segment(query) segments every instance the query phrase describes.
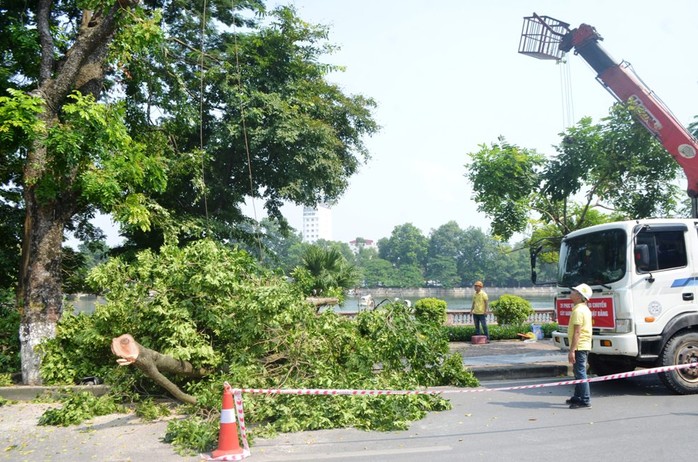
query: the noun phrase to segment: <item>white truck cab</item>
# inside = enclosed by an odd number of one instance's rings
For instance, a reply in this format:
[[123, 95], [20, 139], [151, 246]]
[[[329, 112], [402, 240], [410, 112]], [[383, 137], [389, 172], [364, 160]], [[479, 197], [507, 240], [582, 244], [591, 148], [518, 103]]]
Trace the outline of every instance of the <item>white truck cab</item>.
[[[652, 367], [696, 362], [698, 366], [698, 287], [698, 219], [642, 219], [597, 225], [573, 232], [564, 237], [560, 249], [556, 302], [556, 313], [560, 330], [553, 333], [553, 342], [562, 349], [568, 348], [567, 326], [572, 306], [569, 296], [571, 288], [583, 282], [592, 287], [594, 295], [588, 302], [593, 318], [592, 350], [589, 356], [590, 369], [600, 375], [630, 371], [638, 367]], [[669, 389], [680, 394], [698, 393], [698, 368], [660, 373], [660, 378]]]

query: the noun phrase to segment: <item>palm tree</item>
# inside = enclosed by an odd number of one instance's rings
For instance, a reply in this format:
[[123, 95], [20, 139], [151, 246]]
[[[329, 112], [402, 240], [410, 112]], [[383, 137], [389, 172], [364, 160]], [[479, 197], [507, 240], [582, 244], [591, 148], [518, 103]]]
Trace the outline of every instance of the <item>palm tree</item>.
[[302, 257], [302, 264], [294, 270], [294, 277], [300, 284], [306, 295], [324, 296], [328, 297], [335, 296], [342, 300], [344, 290], [355, 286], [359, 279], [359, 271], [355, 265], [347, 261], [345, 257], [336, 248], [325, 248], [315, 245], [309, 245]]

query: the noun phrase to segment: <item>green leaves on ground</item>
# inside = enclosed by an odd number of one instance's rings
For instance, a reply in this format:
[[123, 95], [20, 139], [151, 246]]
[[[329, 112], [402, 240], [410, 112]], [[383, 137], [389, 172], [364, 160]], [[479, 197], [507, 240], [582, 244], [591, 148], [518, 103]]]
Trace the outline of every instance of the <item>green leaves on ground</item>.
[[126, 408], [116, 403], [113, 396], [105, 395], [98, 397], [89, 392], [77, 392], [69, 394], [61, 400], [62, 407], [47, 410], [39, 419], [38, 425], [48, 425], [67, 426], [77, 424], [96, 416], [106, 415], [116, 413], [126, 413]]

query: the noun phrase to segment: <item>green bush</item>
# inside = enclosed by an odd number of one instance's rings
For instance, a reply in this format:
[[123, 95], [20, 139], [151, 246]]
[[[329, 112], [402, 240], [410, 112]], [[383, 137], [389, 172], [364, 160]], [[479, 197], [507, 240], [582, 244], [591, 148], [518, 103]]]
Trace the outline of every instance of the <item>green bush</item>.
[[163, 403], [155, 403], [151, 398], [147, 398], [137, 403], [134, 410], [136, 415], [144, 421], [152, 421], [171, 415], [171, 411], [167, 405]]
[[210, 451], [216, 445], [211, 443], [217, 441], [219, 434], [219, 423], [213, 420], [195, 416], [185, 419], [179, 420], [173, 420], [168, 423], [167, 429], [163, 441], [172, 444], [175, 448], [176, 452], [183, 456], [192, 456], [198, 453]]
[[530, 315], [534, 313], [531, 303], [523, 298], [518, 296], [505, 294], [495, 301], [490, 305], [499, 325], [503, 325], [520, 324], [526, 321]]
[[541, 327], [546, 338], [551, 338], [552, 336], [552, 332], [557, 330], [560, 328], [559, 327], [558, 323], [554, 322], [550, 323], [542, 324]]
[[16, 372], [21, 370], [20, 359], [20, 348], [19, 335], [20, 315], [14, 305], [14, 298], [10, 289], [0, 291], [0, 373], [9, 373]]
[[[531, 323], [524, 322], [516, 325], [488, 325], [488, 328], [491, 340], [506, 340], [519, 339], [518, 333], [525, 333], [531, 331]], [[467, 342], [471, 341], [471, 337], [476, 334], [474, 325], [459, 325], [457, 326], [444, 326], [445, 336], [452, 342]], [[550, 338], [553, 331], [558, 329], [558, 323], [548, 323], [540, 325], [546, 338]]]
[[424, 298], [417, 301], [414, 308], [416, 318], [423, 321], [439, 324], [443, 324], [447, 318], [447, 303], [443, 300], [435, 298]]

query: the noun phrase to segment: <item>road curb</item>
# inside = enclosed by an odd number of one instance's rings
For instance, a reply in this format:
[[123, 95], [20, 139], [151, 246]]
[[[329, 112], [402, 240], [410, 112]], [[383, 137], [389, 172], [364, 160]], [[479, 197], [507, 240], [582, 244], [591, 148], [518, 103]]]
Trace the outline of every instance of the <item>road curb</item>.
[[497, 380], [507, 380], [533, 378], [561, 377], [571, 375], [570, 364], [562, 363], [547, 363], [545, 364], [518, 364], [487, 366], [482, 366], [468, 367], [479, 381]]
[[86, 391], [92, 393], [96, 396], [101, 396], [108, 392], [109, 388], [107, 385], [87, 385], [65, 386], [40, 386], [18, 385], [19, 386], [0, 387], [0, 397], [8, 400], [19, 401], [31, 401], [39, 397], [49, 396], [54, 398], [58, 398], [65, 395], [70, 391], [75, 392], [79, 392]]

